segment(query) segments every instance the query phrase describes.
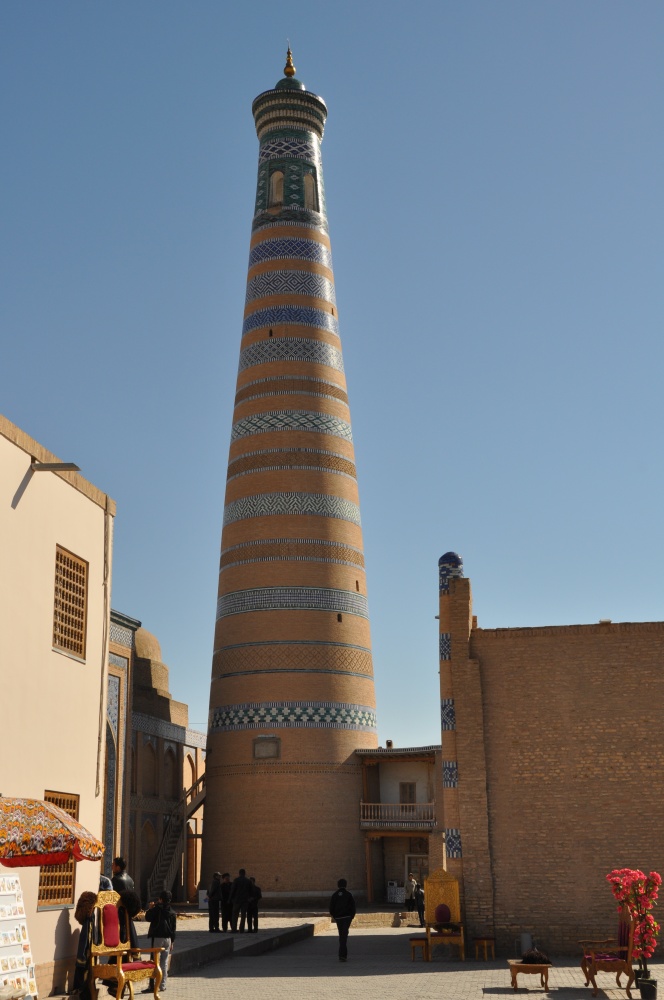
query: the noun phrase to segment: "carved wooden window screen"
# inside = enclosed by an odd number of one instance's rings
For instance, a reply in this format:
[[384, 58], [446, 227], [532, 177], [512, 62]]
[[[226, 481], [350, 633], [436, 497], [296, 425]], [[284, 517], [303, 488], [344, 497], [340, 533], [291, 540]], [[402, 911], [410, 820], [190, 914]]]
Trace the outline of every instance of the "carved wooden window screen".
[[[75, 877], [75, 861], [71, 859], [67, 863], [53, 866], [44, 866], [40, 868], [38, 896], [38, 908], [43, 908], [70, 905], [74, 905]], [[44, 800], [53, 803], [71, 815], [74, 819], [78, 819], [79, 809], [79, 796], [75, 794], [47, 791], [44, 794]]]
[[84, 659], [86, 649], [88, 563], [60, 547], [56, 546], [53, 633], [53, 647]]

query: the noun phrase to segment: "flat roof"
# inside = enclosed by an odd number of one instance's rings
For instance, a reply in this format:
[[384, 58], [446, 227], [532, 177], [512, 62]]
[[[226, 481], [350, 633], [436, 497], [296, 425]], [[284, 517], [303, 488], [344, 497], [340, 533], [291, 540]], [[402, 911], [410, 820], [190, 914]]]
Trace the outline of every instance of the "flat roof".
[[[58, 457], [49, 451], [1, 414], [0, 415], [0, 434], [30, 456], [31, 461], [35, 460], [41, 463], [52, 463], [62, 461]], [[54, 471], [51, 473], [62, 479], [112, 516], [116, 515], [116, 505], [114, 500], [83, 477], [80, 473], [71, 471]]]
[[375, 757], [373, 756], [388, 757], [426, 755], [432, 755], [437, 751], [442, 749], [442, 745], [430, 745], [426, 746], [401, 748], [391, 748], [379, 747], [372, 749], [357, 749], [353, 752], [360, 757]]

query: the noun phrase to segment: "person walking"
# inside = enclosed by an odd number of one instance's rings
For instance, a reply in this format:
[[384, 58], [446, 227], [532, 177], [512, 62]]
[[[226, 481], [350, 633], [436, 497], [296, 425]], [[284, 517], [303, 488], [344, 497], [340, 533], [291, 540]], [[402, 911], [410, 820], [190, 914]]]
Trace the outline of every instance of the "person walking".
[[230, 901], [230, 897], [232, 889], [229, 872], [222, 875], [221, 890], [221, 910], [222, 928], [223, 932], [228, 932], [232, 927], [232, 905]]
[[409, 873], [405, 885], [405, 896], [406, 908], [408, 912], [412, 912], [415, 908], [415, 903], [414, 894], [417, 883], [414, 877], [413, 873]]
[[126, 870], [127, 867], [126, 862], [122, 857], [117, 857], [113, 859], [112, 868], [112, 876], [111, 880], [113, 890], [120, 894], [125, 891], [135, 889], [133, 880], [128, 874]]
[[262, 892], [254, 877], [249, 877], [253, 887], [251, 896], [247, 903], [247, 931], [256, 933], [258, 930], [258, 907], [259, 901], [262, 897]]
[[247, 878], [245, 868], [240, 868], [238, 877], [233, 881], [230, 896], [230, 901], [232, 905], [232, 916], [231, 925], [233, 933], [238, 932], [238, 915], [240, 918], [239, 932], [244, 934], [247, 908], [247, 904], [252, 895], [253, 889], [251, 881]]
[[417, 883], [414, 892], [414, 903], [419, 917], [420, 927], [424, 927], [425, 923], [424, 919], [425, 901], [424, 892], [421, 884]]
[[336, 922], [339, 938], [339, 961], [347, 962], [347, 940], [351, 923], [356, 914], [356, 907], [354, 898], [347, 888], [347, 879], [340, 878], [337, 884], [337, 891], [331, 896], [329, 908], [331, 919]]
[[[169, 960], [176, 934], [177, 917], [170, 905], [172, 898], [171, 892], [163, 891], [159, 894], [157, 902], [150, 902], [144, 918], [149, 922], [148, 935], [151, 941], [151, 947], [163, 949], [157, 957], [162, 974], [159, 992], [165, 991], [168, 977], [168, 970]], [[143, 993], [153, 993], [153, 986], [149, 985], [144, 989]]]
[[209, 932], [220, 932], [219, 926], [220, 908], [222, 895], [221, 892], [222, 885], [220, 872], [214, 872], [213, 879], [208, 891], [209, 927]]

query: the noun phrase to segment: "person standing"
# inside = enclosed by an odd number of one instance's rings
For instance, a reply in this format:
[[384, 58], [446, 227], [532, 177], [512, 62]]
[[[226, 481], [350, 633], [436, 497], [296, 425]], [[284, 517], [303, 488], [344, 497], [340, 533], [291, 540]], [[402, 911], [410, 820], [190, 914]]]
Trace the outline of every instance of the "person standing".
[[417, 883], [414, 877], [413, 873], [409, 873], [408, 878], [405, 884], [405, 896], [406, 908], [408, 912], [413, 912], [415, 905], [415, 901], [414, 894]]
[[[159, 992], [165, 991], [168, 975], [169, 958], [175, 938], [177, 917], [170, 905], [173, 895], [168, 891], [164, 891], [159, 894], [157, 902], [150, 902], [145, 917], [149, 924], [148, 935], [151, 941], [151, 947], [163, 949], [157, 957], [162, 974]], [[153, 986], [147, 986], [143, 992], [148, 993], [153, 992]]]
[[223, 932], [228, 932], [232, 926], [232, 905], [230, 901], [230, 897], [232, 889], [229, 872], [222, 875], [221, 890], [221, 910], [222, 928]]
[[134, 883], [132, 879], [128, 874], [126, 870], [127, 867], [126, 862], [122, 857], [117, 857], [113, 859], [112, 868], [112, 876], [111, 880], [113, 890], [120, 894], [126, 891], [135, 889]]
[[220, 932], [219, 922], [221, 899], [221, 889], [222, 885], [220, 872], [214, 872], [213, 879], [208, 891], [209, 927], [209, 932]]
[[244, 933], [247, 908], [247, 904], [252, 895], [253, 889], [251, 881], [247, 878], [245, 868], [240, 868], [238, 877], [233, 881], [230, 896], [230, 901], [232, 905], [232, 922], [231, 924], [233, 933], [238, 932], [238, 915], [240, 918], [239, 933]]
[[247, 903], [247, 931], [256, 933], [258, 929], [258, 907], [259, 901], [262, 897], [262, 892], [254, 877], [249, 877], [253, 887], [251, 896]]
[[339, 938], [339, 961], [347, 962], [347, 940], [351, 923], [356, 914], [356, 909], [354, 897], [347, 889], [347, 879], [340, 878], [337, 884], [337, 891], [331, 896], [329, 908], [332, 920], [336, 922]]
[[425, 903], [424, 891], [420, 883], [417, 883], [414, 892], [414, 903], [419, 917], [420, 927], [424, 927], [425, 925], [424, 917]]

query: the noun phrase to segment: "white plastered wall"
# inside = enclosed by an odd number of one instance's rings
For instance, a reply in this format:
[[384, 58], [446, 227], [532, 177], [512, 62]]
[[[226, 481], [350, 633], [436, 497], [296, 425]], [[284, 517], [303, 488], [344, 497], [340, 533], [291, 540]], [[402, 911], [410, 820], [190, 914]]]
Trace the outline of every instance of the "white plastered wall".
[[[79, 794], [79, 821], [101, 839], [103, 800], [103, 757], [98, 761], [100, 710], [105, 714], [105, 645], [110, 595], [110, 561], [114, 503], [77, 475], [71, 477], [78, 487], [53, 472], [29, 472], [33, 454], [43, 462], [56, 459], [0, 417], [0, 676], [2, 680], [2, 723], [0, 727], [0, 792], [3, 796], [43, 798], [45, 790]], [[84, 662], [53, 650], [52, 643], [56, 544], [89, 563], [86, 655]], [[34, 962], [38, 967], [75, 954], [78, 927], [73, 918], [73, 908], [37, 909], [39, 867], [14, 870], [21, 877]], [[83, 862], [76, 865], [75, 898], [84, 890], [98, 890], [100, 864]], [[104, 583], [105, 546], [108, 561], [106, 587]], [[12, 870], [0, 866], [0, 874], [12, 875]]]

